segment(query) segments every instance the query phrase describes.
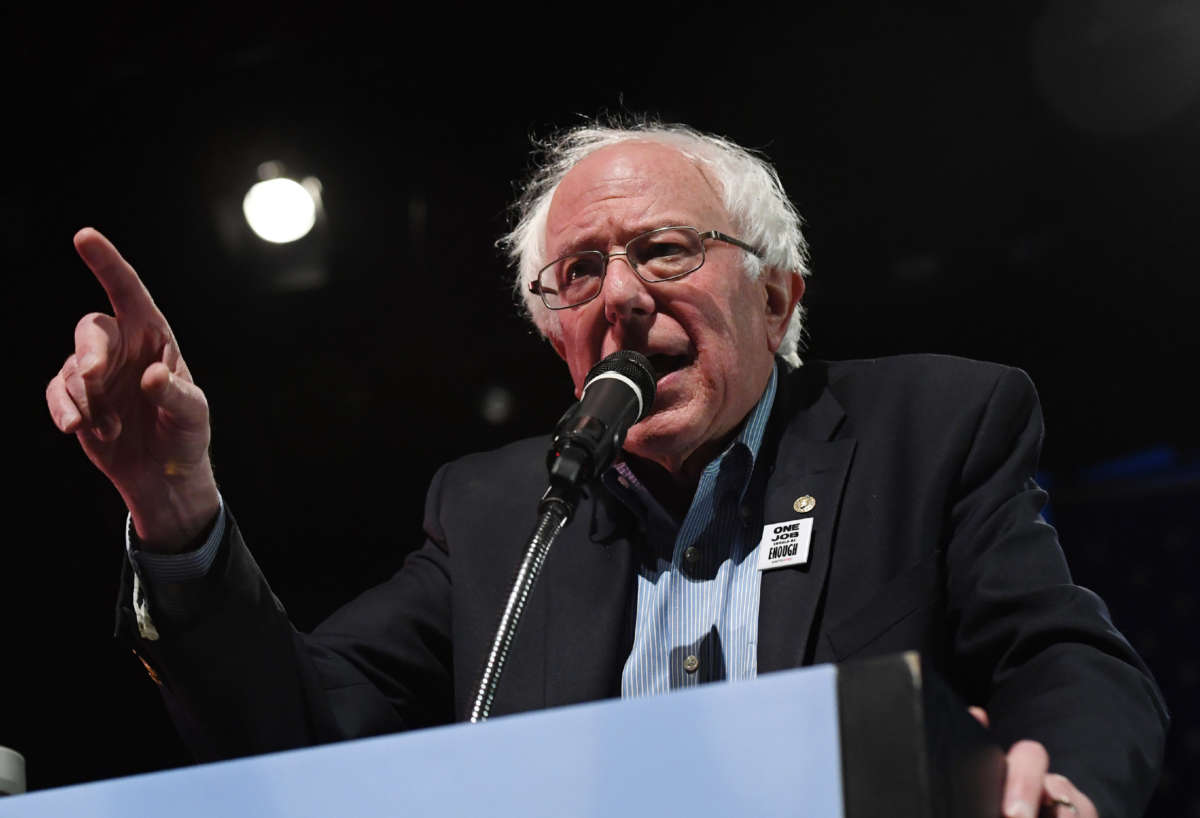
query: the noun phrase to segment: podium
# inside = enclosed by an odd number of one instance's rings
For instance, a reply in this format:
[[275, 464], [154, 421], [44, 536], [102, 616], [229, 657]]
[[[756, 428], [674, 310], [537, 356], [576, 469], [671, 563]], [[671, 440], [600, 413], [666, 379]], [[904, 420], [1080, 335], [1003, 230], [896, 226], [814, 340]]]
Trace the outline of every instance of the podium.
[[829, 665], [770, 674], [750, 682], [709, 685], [665, 696], [598, 702], [396, 735], [365, 739], [0, 798], [0, 815], [27, 818], [241, 817], [270, 818], [393, 818], [397, 816], [677, 816], [812, 816], [816, 818], [995, 816], [999, 810], [1004, 771], [1004, 755], [943, 684], [922, 669], [914, 653], [834, 667]]

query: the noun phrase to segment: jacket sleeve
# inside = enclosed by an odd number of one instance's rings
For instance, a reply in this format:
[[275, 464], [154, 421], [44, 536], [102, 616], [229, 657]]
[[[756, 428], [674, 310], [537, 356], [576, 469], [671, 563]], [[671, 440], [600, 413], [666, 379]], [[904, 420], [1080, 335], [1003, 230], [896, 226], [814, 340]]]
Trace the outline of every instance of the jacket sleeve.
[[[117, 613], [117, 635], [137, 652], [159, 685], [171, 717], [196, 758], [203, 762], [446, 723], [454, 719], [450, 635], [450, 580], [445, 546], [435, 531], [391, 579], [347, 604], [309, 635], [297, 632], [253, 559], [232, 514], [218, 556], [206, 578], [150, 589], [150, 606], [159, 635], [153, 641], [139, 635], [132, 604], [132, 571], [127, 562]], [[155, 594], [171, 594], [173, 609], [185, 612], [165, 621], [154, 609]], [[435, 505], [440, 474], [430, 492], [430, 503]]]
[[947, 589], [956, 666], [969, 677], [968, 688], [980, 691], [995, 733], [1007, 745], [1024, 738], [1039, 740], [1049, 751], [1052, 770], [1065, 775], [1091, 798], [1104, 818], [1141, 815], [1152, 792], [1161, 765], [1167, 718], [1165, 706], [1148, 668], [1113, 624], [1104, 603], [1094, 593], [1073, 584], [1055, 531], [1040, 516], [1047, 497], [1033, 480], [1042, 439], [1042, 420], [1035, 389], [1024, 372], [1009, 368], [999, 378], [984, 408], [958, 480], [958, 491], [948, 511], [952, 534], [947, 547]]

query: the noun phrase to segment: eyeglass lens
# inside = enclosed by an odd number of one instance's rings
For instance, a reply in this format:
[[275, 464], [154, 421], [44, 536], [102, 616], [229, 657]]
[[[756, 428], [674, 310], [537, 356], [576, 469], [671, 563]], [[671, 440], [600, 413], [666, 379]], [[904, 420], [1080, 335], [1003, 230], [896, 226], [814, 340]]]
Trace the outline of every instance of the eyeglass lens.
[[[652, 231], [636, 237], [627, 244], [625, 253], [629, 263], [642, 278], [650, 281], [665, 280], [685, 275], [699, 268], [704, 261], [704, 247], [697, 231], [684, 228], [669, 228]], [[582, 302], [594, 296], [600, 290], [609, 256], [597, 251], [587, 251], [564, 257], [543, 270], [540, 276], [543, 294], [553, 306], [566, 306]]]

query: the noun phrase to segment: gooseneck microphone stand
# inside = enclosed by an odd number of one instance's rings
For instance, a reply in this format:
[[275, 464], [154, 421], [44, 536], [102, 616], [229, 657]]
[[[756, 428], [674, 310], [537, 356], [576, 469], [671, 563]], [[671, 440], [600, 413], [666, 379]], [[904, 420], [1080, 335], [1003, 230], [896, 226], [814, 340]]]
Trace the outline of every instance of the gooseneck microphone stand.
[[530, 592], [540, 573], [547, 555], [558, 534], [572, 517], [579, 490], [557, 490], [552, 484], [539, 504], [538, 519], [519, 566], [514, 583], [502, 612], [498, 628], [484, 666], [469, 720], [473, 723], [486, 720], [490, 714], [494, 698], [513, 638], [525, 608]]
[[530, 594], [556, 537], [572, 517], [583, 487], [611, 464], [624, 441], [627, 429], [650, 412], [654, 397], [656, 379], [649, 361], [639, 353], [621, 350], [602, 360], [588, 373], [583, 394], [558, 422], [547, 460], [550, 483], [538, 505], [538, 519], [527, 545], [501, 616], [492, 645], [484, 665], [469, 719], [473, 723], [485, 721], [489, 716], [507, 657]]

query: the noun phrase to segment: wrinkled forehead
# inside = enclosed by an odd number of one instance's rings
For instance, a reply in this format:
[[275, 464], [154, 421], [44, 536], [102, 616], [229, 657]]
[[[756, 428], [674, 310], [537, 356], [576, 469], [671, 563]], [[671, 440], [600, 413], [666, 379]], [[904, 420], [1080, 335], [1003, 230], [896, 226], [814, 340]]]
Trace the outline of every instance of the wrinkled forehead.
[[599, 149], [582, 159], [563, 178], [554, 193], [547, 220], [547, 238], [550, 242], [565, 231], [604, 227], [607, 221], [618, 220], [630, 227], [654, 228], [672, 223], [690, 224], [701, 229], [729, 229], [729, 220], [718, 184], [703, 162], [674, 147], [653, 142], [626, 142]]

